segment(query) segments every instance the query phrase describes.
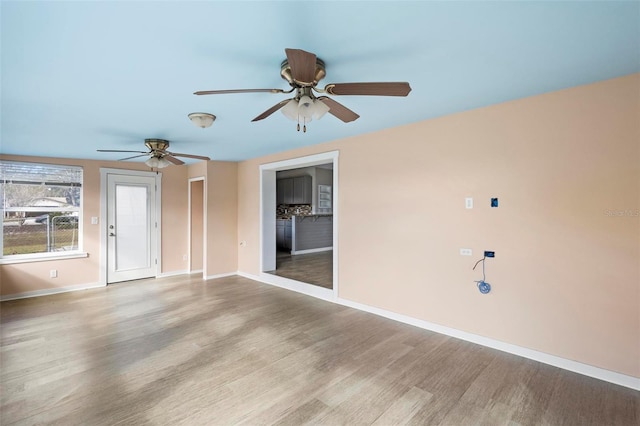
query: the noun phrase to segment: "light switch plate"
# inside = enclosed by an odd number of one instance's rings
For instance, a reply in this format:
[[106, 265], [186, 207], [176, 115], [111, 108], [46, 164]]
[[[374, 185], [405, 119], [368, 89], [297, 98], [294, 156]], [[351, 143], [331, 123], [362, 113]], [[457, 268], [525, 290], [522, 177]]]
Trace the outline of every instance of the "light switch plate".
[[465, 205], [466, 209], [472, 209], [473, 207], [473, 199], [472, 197], [469, 197], [465, 198]]

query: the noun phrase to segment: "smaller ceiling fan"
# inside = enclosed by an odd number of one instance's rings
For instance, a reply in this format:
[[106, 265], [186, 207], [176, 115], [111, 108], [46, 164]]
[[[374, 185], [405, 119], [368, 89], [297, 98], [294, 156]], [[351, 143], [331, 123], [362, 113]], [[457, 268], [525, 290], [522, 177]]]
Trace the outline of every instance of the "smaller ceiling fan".
[[298, 49], [290, 49], [285, 49], [286, 58], [281, 65], [280, 75], [291, 85], [291, 90], [275, 89], [241, 89], [198, 91], [194, 95], [207, 95], [261, 92], [279, 94], [287, 94], [295, 91], [294, 97], [281, 101], [253, 119], [254, 122], [266, 118], [281, 108], [283, 113], [289, 119], [298, 121], [298, 132], [300, 128], [300, 121], [303, 121], [303, 128], [306, 133], [306, 123], [314, 119], [319, 119], [327, 112], [346, 123], [358, 119], [359, 115], [328, 96], [316, 96], [314, 92], [333, 96], [340, 95], [397, 96], [407, 96], [411, 90], [409, 82], [368, 82], [346, 83], [331, 83], [322, 88], [316, 87], [326, 74], [325, 63], [313, 53]]
[[112, 150], [106, 150], [98, 149], [97, 152], [111, 152], [134, 153], [139, 154], [133, 156], [120, 159], [118, 161], [128, 160], [145, 156], [151, 157], [145, 161], [148, 166], [154, 168], [163, 168], [172, 164], [178, 165], [182, 165], [186, 163], [175, 157], [181, 157], [190, 158], [208, 161], [210, 157], [189, 154], [177, 153], [167, 151], [170, 144], [168, 140], [160, 139], [145, 139], [144, 145], [150, 150], [148, 151]]

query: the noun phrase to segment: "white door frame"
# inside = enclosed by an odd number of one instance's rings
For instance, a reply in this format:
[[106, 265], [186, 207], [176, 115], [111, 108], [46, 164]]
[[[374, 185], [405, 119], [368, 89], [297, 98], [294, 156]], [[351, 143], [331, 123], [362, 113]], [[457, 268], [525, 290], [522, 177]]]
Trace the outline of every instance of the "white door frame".
[[191, 274], [191, 261], [192, 257], [191, 244], [191, 238], [192, 230], [191, 232], [192, 198], [192, 183], [198, 181], [203, 181], [203, 232], [204, 233], [203, 240], [203, 259], [202, 276], [205, 280], [207, 276], [207, 231], [207, 183], [204, 176], [199, 177], [191, 178], [188, 179], [188, 222], [187, 226], [188, 242], [188, 270]]
[[[338, 262], [339, 196], [338, 165], [339, 150], [260, 165], [260, 251], [259, 276], [262, 281], [278, 286], [326, 300], [337, 301], [339, 292]], [[328, 289], [267, 273], [264, 270], [275, 270], [276, 243], [275, 239], [276, 221], [276, 171], [319, 165], [333, 162], [333, 290]]]
[[156, 244], [156, 254], [158, 261], [156, 267], [156, 278], [162, 270], [161, 231], [162, 218], [161, 220], [161, 192], [162, 173], [158, 172], [153, 172], [129, 170], [110, 168], [100, 168], [100, 251], [99, 284], [107, 286], [107, 235], [108, 231], [107, 226], [107, 187], [108, 175], [135, 176], [151, 177], [155, 178], [156, 192], [156, 205], [151, 207], [156, 209], [156, 220], [158, 224], [155, 232], [157, 233]]

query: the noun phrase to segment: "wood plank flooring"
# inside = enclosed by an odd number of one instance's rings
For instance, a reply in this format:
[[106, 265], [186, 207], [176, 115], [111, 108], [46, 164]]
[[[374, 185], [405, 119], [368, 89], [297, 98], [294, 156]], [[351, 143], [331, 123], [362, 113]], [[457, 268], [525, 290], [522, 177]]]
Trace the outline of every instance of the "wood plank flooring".
[[0, 305], [1, 425], [61, 424], [66, 425], [228, 425], [298, 425], [303, 424], [348, 425], [639, 425], [640, 392], [618, 386], [296, 293], [239, 277], [204, 281], [194, 277], [174, 277], [117, 284], [104, 288], [5, 302]]
[[276, 255], [276, 270], [269, 272], [275, 275], [281, 276], [302, 282], [322, 287], [329, 289], [333, 289], [333, 251], [329, 251], [296, 255], [292, 255], [288, 252], [278, 251]]

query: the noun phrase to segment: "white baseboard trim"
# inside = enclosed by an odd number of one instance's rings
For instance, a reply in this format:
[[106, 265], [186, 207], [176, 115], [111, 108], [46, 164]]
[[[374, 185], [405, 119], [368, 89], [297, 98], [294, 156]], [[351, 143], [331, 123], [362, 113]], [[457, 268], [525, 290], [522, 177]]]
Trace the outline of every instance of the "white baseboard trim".
[[192, 275], [194, 274], [203, 273], [203, 269], [198, 269], [200, 270], [190, 270], [188, 273]]
[[161, 273], [156, 276], [155, 278], [162, 278], [175, 276], [184, 275], [188, 275], [190, 271], [186, 270], [177, 270], [179, 271], [174, 271]]
[[382, 309], [344, 299], [338, 298], [335, 302], [340, 304], [414, 326], [498, 350], [570, 371], [640, 391], [640, 378], [634, 377], [560, 357], [478, 335], [392, 312]]
[[321, 252], [329, 251], [333, 250], [333, 246], [329, 246], [329, 247], [316, 248], [312, 249], [301, 250], [291, 251], [291, 254], [294, 255], [305, 254]]
[[44, 296], [75, 291], [97, 288], [101, 287], [105, 287], [105, 285], [98, 283], [87, 283], [89, 284], [84, 284], [69, 286], [45, 289], [26, 292], [13, 294], [9, 295], [0, 296], [0, 301], [6, 301], [13, 300], [36, 297]]
[[[346, 306], [421, 328], [519, 356], [587, 376], [636, 390], [640, 390], [640, 378], [623, 374], [571, 360], [474, 334], [422, 320], [341, 298], [334, 300], [333, 291], [282, 277], [264, 273], [259, 276], [239, 271], [209, 276], [205, 280], [227, 277], [237, 275], [256, 281], [275, 286]], [[0, 301], [7, 301], [103, 287], [106, 286], [97, 282], [77, 285], [46, 289], [8, 295], [0, 296]], [[189, 275], [185, 271], [162, 274], [162, 276]]]
[[467, 341], [529, 359], [587, 376], [636, 390], [640, 390], [640, 378], [635, 377], [612, 371], [553, 355], [474, 334], [411, 317], [338, 297], [337, 299], [324, 297], [317, 295], [313, 292], [307, 291], [306, 287], [316, 287], [309, 285], [302, 284], [292, 280], [287, 280], [298, 285], [283, 285], [274, 282], [273, 277], [282, 278], [268, 274], [262, 274], [258, 276], [238, 271], [237, 275], [264, 283], [299, 292], [307, 295], [353, 308], [424, 329]]
[[260, 281], [260, 278], [256, 275], [251, 274], [240, 271], [238, 271], [237, 270], [236, 275], [246, 278], [258, 281]]
[[333, 291], [328, 289], [313, 285], [303, 283], [283, 277], [267, 273], [263, 273], [259, 276], [245, 273], [238, 271], [237, 275], [250, 279], [300, 293], [328, 301], [334, 301]]
[[214, 279], [227, 277], [234, 276], [238, 275], [237, 271], [232, 272], [213, 275], [208, 276], [203, 279], [205, 280], [209, 280]]

